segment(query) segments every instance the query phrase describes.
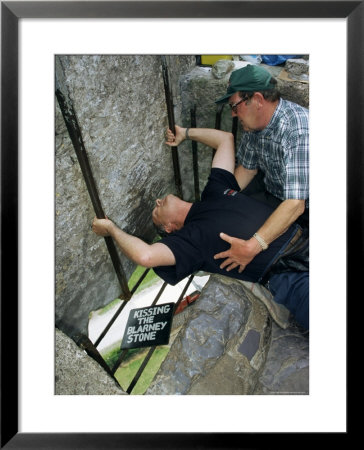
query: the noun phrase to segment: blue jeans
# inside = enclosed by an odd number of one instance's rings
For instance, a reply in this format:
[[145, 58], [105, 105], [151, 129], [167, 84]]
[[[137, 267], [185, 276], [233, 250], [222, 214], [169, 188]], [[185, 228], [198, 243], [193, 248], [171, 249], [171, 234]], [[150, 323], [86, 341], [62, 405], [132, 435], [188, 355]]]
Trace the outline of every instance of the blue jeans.
[[283, 273], [275, 274], [270, 277], [267, 286], [277, 303], [282, 304], [289, 310], [296, 320], [305, 330], [309, 330], [309, 272], [285, 272]]

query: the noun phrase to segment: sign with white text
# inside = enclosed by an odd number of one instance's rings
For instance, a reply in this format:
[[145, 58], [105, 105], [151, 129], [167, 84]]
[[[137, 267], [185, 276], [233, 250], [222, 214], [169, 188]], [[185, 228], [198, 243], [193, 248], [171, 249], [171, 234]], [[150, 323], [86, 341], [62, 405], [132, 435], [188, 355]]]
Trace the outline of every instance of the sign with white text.
[[131, 310], [125, 330], [121, 346], [121, 349], [126, 349], [153, 346], [168, 344], [170, 333], [174, 309], [174, 303], [168, 303], [154, 306], [135, 309]]

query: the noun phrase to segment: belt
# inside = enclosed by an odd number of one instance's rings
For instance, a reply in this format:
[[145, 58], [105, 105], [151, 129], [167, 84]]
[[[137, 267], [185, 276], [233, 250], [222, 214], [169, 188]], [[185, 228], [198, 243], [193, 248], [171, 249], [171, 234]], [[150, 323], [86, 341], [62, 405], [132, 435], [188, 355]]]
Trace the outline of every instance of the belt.
[[299, 228], [295, 234], [289, 242], [286, 248], [280, 257], [287, 255], [292, 249], [296, 243], [300, 238], [302, 236], [303, 232], [302, 228]]
[[282, 253], [278, 255], [266, 270], [259, 281], [259, 283], [265, 285], [269, 277], [273, 272], [273, 268], [276, 263], [283, 258], [287, 256], [291, 253], [293, 253], [297, 251], [306, 244], [307, 240], [303, 235], [303, 229], [299, 226], [298, 229], [294, 235], [288, 243]]

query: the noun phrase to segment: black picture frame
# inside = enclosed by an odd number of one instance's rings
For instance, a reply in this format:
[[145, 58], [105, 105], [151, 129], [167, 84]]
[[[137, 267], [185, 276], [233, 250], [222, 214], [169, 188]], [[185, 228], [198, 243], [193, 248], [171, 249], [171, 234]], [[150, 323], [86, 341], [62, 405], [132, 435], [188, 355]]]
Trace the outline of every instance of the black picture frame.
[[[171, 448], [175, 449], [190, 448], [258, 448], [266, 440], [273, 438], [275, 434], [207, 433], [49, 433], [18, 433], [18, 323], [18, 303], [7, 299], [11, 291], [13, 299], [18, 297], [18, 122], [18, 21], [23, 18], [175, 18], [347, 18], [347, 26], [347, 159], [347, 302], [360, 291], [359, 282], [363, 273], [363, 169], [364, 129], [363, 125], [364, 99], [364, 38], [363, 33], [364, 1], [198, 1], [188, 3], [182, 1], [168, 2], [146, 1], [49, 2], [45, 1], [9, 2], [1, 2], [1, 448], [12, 449], [104, 449]], [[293, 438], [288, 435], [279, 435], [281, 446]], [[334, 438], [337, 445], [341, 438], [350, 436], [348, 432]], [[299, 443], [311, 437], [308, 433], [301, 437]], [[331, 93], [340, 96], [340, 91]]]

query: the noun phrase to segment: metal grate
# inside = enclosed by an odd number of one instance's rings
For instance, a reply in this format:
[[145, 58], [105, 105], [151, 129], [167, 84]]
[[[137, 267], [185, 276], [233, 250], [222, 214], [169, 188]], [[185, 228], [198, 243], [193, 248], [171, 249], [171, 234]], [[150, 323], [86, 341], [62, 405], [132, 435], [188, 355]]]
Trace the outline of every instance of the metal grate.
[[[98, 194], [96, 186], [88, 159], [77, 117], [64, 80], [63, 70], [60, 60], [56, 56], [56, 96], [80, 165], [97, 218], [105, 217]], [[116, 372], [121, 365], [127, 354], [128, 350], [123, 349], [111, 370], [98, 352], [97, 348], [119, 316], [126, 305], [143, 281], [150, 269], [146, 269], [130, 291], [121, 262], [112, 238], [105, 236], [105, 241], [122, 290], [120, 297], [122, 303], [105, 328], [93, 344], [86, 336], [73, 337], [79, 345], [114, 377]], [[168, 68], [165, 56], [161, 56], [161, 61], [168, 117], [170, 129], [174, 132], [175, 128], [173, 109], [173, 97], [169, 83]], [[171, 147], [176, 190], [179, 197], [183, 198], [177, 147]], [[193, 165], [195, 200], [200, 200], [198, 165], [197, 142], [191, 140], [193, 155]], [[131, 394], [145, 369], [157, 346], [150, 348], [135, 376], [127, 389], [127, 393]], [[187, 291], [194, 277], [193, 273], [187, 280], [182, 292], [176, 302], [174, 308], [175, 314]], [[224, 104], [217, 106], [215, 129], [221, 129], [221, 118]], [[164, 282], [151, 306], [156, 305], [168, 283]], [[196, 104], [191, 110], [191, 127], [196, 127]], [[232, 132], [236, 140], [237, 123], [234, 119]]]

